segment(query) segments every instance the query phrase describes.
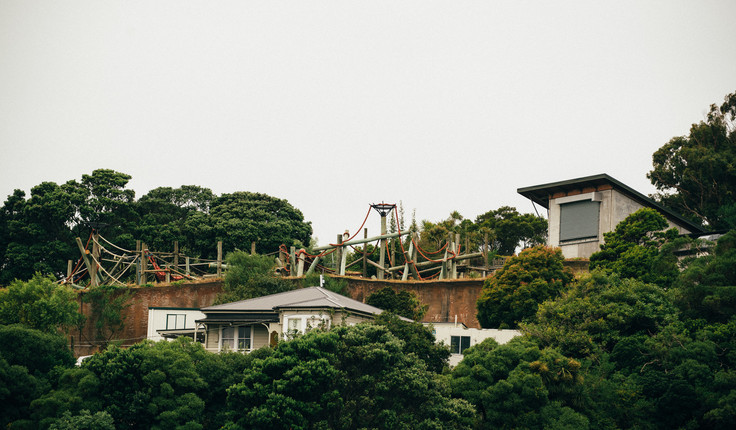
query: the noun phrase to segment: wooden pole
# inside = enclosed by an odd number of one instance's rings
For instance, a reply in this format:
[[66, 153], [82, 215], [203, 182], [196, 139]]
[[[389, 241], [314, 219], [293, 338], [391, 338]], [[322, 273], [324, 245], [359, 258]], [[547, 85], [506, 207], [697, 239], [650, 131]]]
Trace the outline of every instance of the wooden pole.
[[310, 275], [313, 272], [317, 265], [320, 259], [320, 257], [315, 257], [307, 271], [306, 275]]
[[299, 277], [303, 276], [304, 271], [305, 259], [305, 255], [306, 251], [302, 248], [299, 252], [298, 258], [297, 275]]
[[250, 253], [251, 255], [255, 255], [256, 253], [256, 241], [252, 241], [251, 245], [251, 249]]
[[290, 261], [289, 272], [290, 276], [295, 276], [297, 271], [296, 254], [296, 250], [295, 246], [291, 246], [289, 252], [289, 263]]
[[[342, 254], [344, 250], [342, 246], [338, 246], [335, 253], [336, 255], [335, 269], [336, 273], [340, 274], [340, 265], [342, 261]], [[342, 234], [338, 234], [336, 243], [341, 244], [343, 240], [343, 236]]]
[[222, 277], [222, 253], [223, 255], [222, 241], [218, 241], [217, 244], [217, 277], [220, 278]]
[[174, 247], [173, 264], [174, 270], [179, 270], [179, 245], [178, 241], [174, 241]]
[[188, 277], [191, 276], [190, 271], [190, 257], [186, 256], [188, 257], [185, 257], [185, 260], [186, 274]]
[[146, 255], [147, 247], [146, 243], [141, 243], [141, 251], [140, 255], [141, 261], [141, 280], [142, 284], [148, 284], [148, 259]]
[[99, 285], [99, 282], [97, 274], [98, 270], [97, 263], [95, 262], [99, 261], [100, 250], [99, 243], [99, 234], [96, 232], [93, 233], [92, 256], [93, 258], [92, 271], [90, 272], [91, 284], [93, 286]]
[[136, 239], [136, 284], [140, 286], [141, 284], [142, 286], [142, 257], [140, 253], [141, 249], [141, 241]]
[[[380, 250], [379, 264], [381, 267], [378, 271], [378, 279], [383, 280], [385, 276], [384, 272], [385, 264], [385, 260], [387, 248], [387, 242], [386, 238], [382, 238], [380, 244], [381, 249]], [[381, 214], [381, 235], [383, 236], [387, 234], [386, 218], [385, 214]]]
[[72, 264], [73, 264], [72, 260], [68, 260], [67, 267], [67, 272], [66, 281], [68, 282], [72, 282], [72, 280], [70, 279], [72, 276]]
[[[85, 250], [84, 246], [82, 243], [81, 239], [77, 236], [76, 241], [79, 249], [82, 255], [83, 260], [89, 274], [93, 273], [92, 272], [92, 264], [91, 264], [87, 255], [88, 250]], [[90, 286], [94, 286], [94, 285], [91, 280]]]
[[[363, 258], [362, 271], [362, 275], [363, 277], [367, 277], [367, 242], [363, 247]], [[364, 239], [367, 239], [368, 235], [368, 229], [364, 227]]]

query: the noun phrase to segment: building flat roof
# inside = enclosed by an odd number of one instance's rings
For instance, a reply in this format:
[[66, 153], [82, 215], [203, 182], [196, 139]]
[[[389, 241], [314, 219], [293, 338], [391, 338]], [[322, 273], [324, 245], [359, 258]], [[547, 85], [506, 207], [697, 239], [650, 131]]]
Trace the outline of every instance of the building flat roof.
[[596, 188], [602, 185], [609, 185], [627, 195], [631, 198], [645, 206], [652, 207], [674, 222], [688, 229], [694, 234], [701, 234], [706, 231], [699, 225], [685, 218], [681, 215], [662, 205], [645, 195], [604, 173], [595, 175], [561, 181], [538, 185], [520, 188], [516, 189], [518, 193], [549, 210], [549, 202], [550, 196], [558, 192], [567, 192], [571, 190], [587, 188], [591, 187]]

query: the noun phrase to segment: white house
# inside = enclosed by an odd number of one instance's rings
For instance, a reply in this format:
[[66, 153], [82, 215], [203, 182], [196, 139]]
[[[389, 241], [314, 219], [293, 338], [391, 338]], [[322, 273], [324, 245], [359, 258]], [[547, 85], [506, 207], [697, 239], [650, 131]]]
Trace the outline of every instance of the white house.
[[314, 328], [328, 328], [342, 324], [353, 325], [364, 321], [371, 320], [383, 310], [335, 293], [320, 287], [309, 287], [251, 299], [203, 308], [201, 310], [205, 316], [197, 320], [198, 328], [205, 334], [204, 343], [208, 351], [248, 351], [269, 345], [275, 345], [278, 340], [287, 338], [296, 333], [304, 333]]
[[446, 345], [450, 346], [451, 355], [449, 361], [450, 366], [454, 367], [462, 360], [464, 351], [468, 348], [481, 342], [491, 337], [500, 344], [505, 344], [513, 338], [521, 335], [521, 331], [506, 329], [483, 329], [469, 328], [462, 323], [440, 323], [424, 323], [424, 325], [430, 327], [438, 343], [442, 342]]
[[205, 315], [197, 308], [154, 307], [149, 307], [148, 314], [148, 326], [147, 339], [156, 341], [175, 338], [181, 336], [186, 336], [193, 337], [195, 330], [196, 320], [204, 318]]

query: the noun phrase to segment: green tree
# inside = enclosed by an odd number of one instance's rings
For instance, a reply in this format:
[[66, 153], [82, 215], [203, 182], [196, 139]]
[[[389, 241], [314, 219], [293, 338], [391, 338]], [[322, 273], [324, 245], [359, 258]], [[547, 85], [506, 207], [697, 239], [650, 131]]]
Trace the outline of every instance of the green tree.
[[66, 266], [66, 261], [78, 253], [69, 227], [76, 215], [79, 199], [75, 194], [75, 188], [67, 184], [60, 186], [52, 182], [44, 182], [32, 188], [30, 198], [26, 201], [24, 192], [18, 189], [9, 197], [0, 211], [0, 285], [7, 285], [15, 279], [28, 280], [35, 272], [50, 273], [59, 277]]
[[666, 292], [657, 286], [634, 279], [627, 279], [599, 272], [594, 272], [580, 280], [558, 298], [554, 298], [540, 305], [534, 322], [522, 325], [523, 331], [538, 339], [543, 346], [554, 346], [566, 355], [578, 358], [597, 356], [602, 352], [611, 352], [621, 339], [629, 337], [646, 336], [656, 333], [669, 324], [677, 319], [677, 310], [668, 297]]
[[725, 102], [719, 107], [712, 105], [706, 120], [692, 125], [688, 136], [675, 137], [653, 154], [653, 170], [646, 175], [659, 192], [655, 197], [658, 201], [715, 230], [736, 227], [736, 168], [736, 124], [734, 120], [736, 112], [736, 92], [725, 96]]
[[437, 343], [435, 337], [430, 328], [418, 322], [402, 320], [399, 316], [390, 312], [384, 312], [375, 318], [374, 323], [388, 328], [392, 334], [404, 342], [404, 352], [413, 354], [418, 358], [424, 361], [428, 369], [433, 372], [440, 373], [447, 368], [450, 355], [450, 351], [447, 345]]
[[109, 285], [98, 285], [90, 288], [81, 294], [82, 301], [90, 304], [90, 318], [88, 323], [94, 323], [94, 332], [95, 340], [102, 348], [106, 348], [111, 340], [123, 331], [126, 322], [122, 312], [132, 304], [129, 301], [133, 294], [129, 288]]
[[612, 272], [627, 278], [634, 278], [647, 282], [655, 283], [663, 287], [669, 286], [677, 277], [679, 273], [679, 263], [674, 251], [688, 243], [688, 239], [684, 237], [678, 239], [678, 231], [674, 228], [663, 231], [668, 225], [666, 219], [654, 209], [648, 208], [642, 208], [631, 214], [618, 224], [614, 231], [604, 233], [605, 243], [601, 245], [600, 250], [590, 256], [590, 269], [594, 270], [598, 268]]
[[30, 280], [24, 282], [19, 280], [13, 281], [7, 289], [0, 289], [0, 324], [14, 324], [19, 323], [31, 328], [46, 332], [53, 333], [60, 329], [66, 331], [79, 326], [84, 322], [84, 317], [79, 311], [79, 305], [76, 300], [78, 295], [70, 287], [56, 284], [53, 278], [36, 273]]
[[453, 395], [469, 400], [476, 408], [479, 416], [478, 428], [485, 429], [508, 428], [553, 428], [582, 429], [589, 428], [589, 421], [587, 417], [575, 410], [579, 406], [577, 402], [583, 381], [580, 362], [561, 354], [553, 348], [540, 349], [530, 338], [515, 338], [507, 344], [499, 346], [493, 339], [488, 339], [466, 350], [463, 359], [453, 371], [451, 382]]
[[207, 220], [202, 224], [197, 219], [190, 217], [187, 224], [197, 236], [195, 243], [200, 243], [200, 249], [208, 247], [222, 239], [224, 248], [229, 250], [250, 249], [252, 241], [256, 241], [256, 251], [263, 253], [275, 251], [281, 245], [304, 247], [310, 243], [312, 228], [310, 223], [304, 221], [303, 214], [285, 200], [258, 193], [244, 192], [237, 192], [229, 194], [223, 194], [212, 202]]
[[[198, 256], [211, 253], [210, 249], [198, 249], [190, 240], [186, 226], [188, 218], [196, 214], [208, 215], [212, 201], [216, 198], [210, 189], [192, 185], [177, 188], [165, 187], [155, 188], [139, 199], [135, 204], [135, 208], [140, 220], [135, 229], [136, 238], [145, 242], [150, 249], [169, 250], [174, 241], [178, 241], [180, 246], [180, 252], [192, 256]], [[208, 244], [210, 248], [214, 245]]]
[[274, 275], [275, 263], [273, 257], [258, 254], [252, 255], [242, 251], [236, 251], [228, 254], [226, 261], [228, 266], [222, 293], [215, 302], [219, 304], [248, 299], [291, 290], [295, 289], [295, 284], [280, 277]]
[[87, 410], [82, 410], [79, 415], [72, 416], [70, 412], [65, 412], [62, 418], [53, 423], [49, 428], [49, 430], [115, 430], [114, 420], [112, 418], [109, 414], [103, 411], [92, 414]]
[[228, 404], [232, 412], [232, 423], [225, 428], [282, 429], [330, 428], [335, 429], [370, 428], [382, 429], [395, 428], [470, 428], [474, 412], [465, 401], [449, 398], [449, 387], [441, 376], [427, 370], [423, 361], [403, 351], [404, 343], [392, 335], [385, 327], [369, 324], [361, 324], [353, 327], [339, 326], [328, 332], [316, 330], [290, 341], [280, 343], [271, 356], [264, 359], [255, 360], [253, 368], [246, 370], [243, 382], [228, 389]]
[[526, 248], [545, 244], [547, 233], [547, 219], [531, 214], [520, 214], [514, 207], [504, 206], [495, 210], [491, 210], [477, 217], [475, 223], [478, 228], [483, 228], [493, 233], [491, 237], [493, 241], [491, 245], [491, 249], [501, 255], [513, 255], [517, 247]]
[[417, 321], [422, 319], [427, 310], [427, 305], [422, 305], [415, 293], [406, 290], [402, 290], [397, 293], [390, 287], [386, 287], [369, 295], [365, 303], [393, 313]]
[[477, 317], [482, 327], [489, 328], [501, 328], [516, 327], [522, 320], [533, 317], [536, 313], [539, 305], [544, 301], [556, 297], [570, 285], [573, 279], [573, 275], [571, 271], [563, 266], [564, 258], [560, 250], [539, 246], [523, 250], [519, 256], [509, 258], [501, 269], [497, 271], [485, 281], [477, 305], [478, 312]]
[[48, 389], [50, 383], [54, 382], [56, 369], [72, 367], [75, 361], [73, 356], [67, 345], [66, 338], [60, 334], [43, 332], [20, 325], [0, 325], [0, 425], [4, 428], [13, 422], [20, 421], [26, 422], [30, 416], [33, 409], [31, 403]]
[[693, 319], [704, 319], [710, 322], [718, 322], [725, 323], [736, 314], [736, 230], [731, 230], [719, 239], [712, 253], [695, 260], [684, 270], [675, 282], [672, 289], [675, 300], [686, 318]]

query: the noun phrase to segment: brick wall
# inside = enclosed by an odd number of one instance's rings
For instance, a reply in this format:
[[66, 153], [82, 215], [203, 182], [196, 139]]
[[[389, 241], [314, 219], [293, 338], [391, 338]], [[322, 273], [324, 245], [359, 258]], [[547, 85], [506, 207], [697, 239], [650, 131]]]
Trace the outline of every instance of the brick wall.
[[[122, 341], [122, 345], [129, 346], [146, 338], [148, 329], [148, 307], [166, 307], [199, 308], [209, 306], [213, 303], [217, 295], [222, 289], [222, 282], [218, 280], [208, 282], [188, 284], [150, 287], [132, 287], [128, 290], [133, 294], [128, 302], [130, 306], [123, 311], [125, 325], [123, 331], [114, 337]], [[96, 340], [95, 331], [95, 320], [91, 317], [90, 303], [81, 303], [80, 297], [80, 305], [83, 313], [88, 319], [83, 330], [71, 333], [71, 339], [74, 345], [74, 352], [76, 356], [89, 355], [99, 350], [100, 342]]]

